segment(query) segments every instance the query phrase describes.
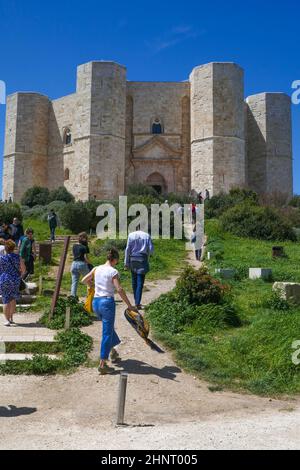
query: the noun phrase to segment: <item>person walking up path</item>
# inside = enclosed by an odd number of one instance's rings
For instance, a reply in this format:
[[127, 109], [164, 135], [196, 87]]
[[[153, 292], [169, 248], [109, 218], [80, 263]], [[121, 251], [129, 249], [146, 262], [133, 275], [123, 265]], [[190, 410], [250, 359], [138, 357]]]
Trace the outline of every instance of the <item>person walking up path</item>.
[[139, 230], [129, 234], [125, 254], [125, 268], [131, 270], [132, 280], [132, 286], [135, 300], [135, 304], [138, 309], [142, 308], [141, 302], [144, 284], [146, 275], [149, 271], [149, 255], [154, 252], [154, 247], [150, 235], [145, 232]]
[[110, 356], [112, 362], [116, 362], [119, 358], [118, 354], [115, 347], [120, 344], [120, 340], [114, 328], [115, 320], [116, 306], [114, 296], [116, 290], [129, 309], [133, 308], [125, 292], [120, 283], [119, 274], [115, 267], [119, 261], [119, 252], [115, 249], [111, 249], [107, 254], [107, 259], [106, 263], [95, 268], [81, 280], [82, 282], [90, 285], [95, 284], [95, 296], [93, 302], [93, 311], [102, 322], [103, 327], [102, 332], [102, 339], [101, 346], [99, 371], [101, 375], [115, 370], [108, 366], [107, 362]]
[[21, 239], [24, 235], [24, 231], [23, 226], [19, 220], [18, 218], [14, 218], [13, 221], [13, 222], [10, 227], [12, 238], [14, 242], [15, 242], [17, 247], [19, 247], [19, 243]]
[[56, 214], [52, 208], [48, 216], [48, 222], [50, 230], [50, 236], [51, 242], [54, 242], [55, 240], [55, 231], [58, 225], [58, 219]]
[[2, 297], [3, 309], [5, 320], [4, 325], [8, 327], [14, 324], [13, 317], [16, 311], [16, 301], [19, 297], [20, 293], [19, 292], [20, 288], [21, 276], [25, 273], [26, 269], [24, 262], [20, 256], [14, 252], [16, 246], [15, 242], [11, 240], [7, 240], [5, 243], [5, 248], [6, 254], [0, 257], [0, 293]]
[[89, 260], [88, 256], [89, 252], [88, 242], [88, 238], [87, 233], [83, 232], [78, 235], [78, 244], [73, 245], [73, 262], [71, 266], [72, 283], [71, 288], [71, 296], [76, 297], [77, 295], [78, 284], [81, 276], [85, 276], [91, 269], [92, 267]]
[[34, 274], [34, 262], [36, 258], [36, 248], [35, 241], [33, 237], [34, 233], [33, 229], [29, 228], [25, 230], [25, 236], [22, 240], [19, 253], [24, 262], [26, 267], [26, 271], [24, 275], [23, 274], [23, 279], [25, 280], [30, 276]]

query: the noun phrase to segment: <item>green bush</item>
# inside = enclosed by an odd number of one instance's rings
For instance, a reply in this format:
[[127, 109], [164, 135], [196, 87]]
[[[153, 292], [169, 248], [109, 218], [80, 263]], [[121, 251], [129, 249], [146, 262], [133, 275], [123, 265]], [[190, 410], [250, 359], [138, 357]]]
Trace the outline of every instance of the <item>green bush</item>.
[[92, 318], [84, 309], [84, 305], [75, 298], [70, 297], [68, 298], [59, 298], [54, 313], [53, 318], [49, 321], [49, 309], [44, 313], [40, 319], [40, 323], [48, 328], [57, 330], [64, 328], [65, 322], [66, 312], [66, 308], [69, 307], [71, 308], [71, 316], [70, 327], [78, 327], [87, 326], [92, 324]]
[[254, 191], [245, 189], [238, 188], [234, 188], [230, 190], [229, 194], [221, 193], [214, 196], [207, 201], [205, 201], [205, 215], [207, 219], [215, 218], [219, 218], [224, 212], [230, 208], [241, 204], [246, 202], [252, 205], [258, 205], [259, 201], [259, 197]]
[[0, 205], [0, 222], [3, 223], [11, 224], [13, 220], [14, 217], [17, 217], [21, 222], [22, 220], [22, 213], [21, 209], [19, 205], [15, 203], [7, 203], [1, 202]]
[[49, 202], [58, 201], [62, 201], [67, 203], [74, 202], [75, 199], [73, 195], [63, 186], [62, 186], [50, 191], [49, 198]]
[[26, 219], [30, 219], [43, 220], [47, 215], [47, 210], [46, 206], [38, 205], [23, 211], [23, 217]]
[[291, 200], [289, 203], [290, 206], [300, 208], [300, 195], [295, 195]]
[[50, 193], [48, 188], [38, 186], [34, 186], [34, 187], [28, 189], [24, 194], [21, 201], [23, 206], [24, 205], [31, 207], [31, 208], [37, 205], [41, 205], [45, 206], [49, 201], [49, 197]]
[[189, 265], [183, 272], [177, 281], [175, 290], [177, 298], [182, 299], [188, 303], [188, 304], [197, 305], [212, 303], [217, 304], [221, 302], [227, 288], [210, 275], [206, 267], [202, 267], [196, 270]]
[[92, 223], [93, 215], [91, 211], [84, 202], [75, 202], [67, 204], [66, 206], [61, 209], [59, 214], [63, 226], [68, 229], [75, 233], [79, 233], [83, 231], [89, 231]]
[[129, 185], [127, 193], [128, 195], [143, 196], [148, 196], [159, 197], [158, 193], [157, 193], [153, 187], [139, 183], [137, 184]]
[[58, 333], [56, 339], [59, 343], [64, 352], [64, 356], [63, 360], [66, 367], [77, 367], [86, 361], [88, 354], [91, 350], [93, 345], [93, 341], [91, 337], [83, 333], [77, 328], [72, 328], [68, 330]]
[[248, 204], [242, 204], [227, 210], [220, 218], [221, 228], [222, 229], [235, 235], [243, 237], [247, 237], [264, 240], [279, 241], [285, 241], [287, 240], [294, 241], [298, 240], [292, 227], [286, 221], [276, 210], [266, 207], [260, 207]]

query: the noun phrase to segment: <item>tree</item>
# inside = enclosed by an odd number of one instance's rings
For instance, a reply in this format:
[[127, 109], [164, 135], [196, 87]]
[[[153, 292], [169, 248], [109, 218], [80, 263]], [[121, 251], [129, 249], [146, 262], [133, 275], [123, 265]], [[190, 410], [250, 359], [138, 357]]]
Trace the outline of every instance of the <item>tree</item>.
[[46, 188], [38, 186], [35, 186], [28, 189], [27, 190], [24, 194], [21, 201], [22, 205], [29, 206], [31, 209], [33, 206], [40, 205], [47, 205], [49, 201], [49, 195], [50, 193], [48, 188]]

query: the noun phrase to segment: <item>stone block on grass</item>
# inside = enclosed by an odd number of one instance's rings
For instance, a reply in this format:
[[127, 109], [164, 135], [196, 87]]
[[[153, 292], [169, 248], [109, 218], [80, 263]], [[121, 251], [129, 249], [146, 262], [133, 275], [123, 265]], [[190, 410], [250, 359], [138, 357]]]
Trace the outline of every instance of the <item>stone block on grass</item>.
[[272, 278], [272, 269], [262, 268], [250, 268], [249, 271], [249, 279], [255, 280], [258, 279], [271, 280]]
[[215, 270], [216, 274], [220, 275], [222, 278], [227, 279], [233, 279], [235, 277], [236, 273], [237, 272], [233, 269], [223, 268], [219, 268]]
[[300, 284], [298, 283], [284, 282], [275, 282], [273, 286], [273, 290], [279, 294], [281, 298], [282, 298], [287, 301], [290, 301], [298, 305], [300, 305]]

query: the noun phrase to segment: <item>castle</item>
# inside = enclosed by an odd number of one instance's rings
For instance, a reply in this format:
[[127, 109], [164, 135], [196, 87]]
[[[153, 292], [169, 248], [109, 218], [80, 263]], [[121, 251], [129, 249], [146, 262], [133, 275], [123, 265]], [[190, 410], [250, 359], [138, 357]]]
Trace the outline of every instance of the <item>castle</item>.
[[7, 104], [3, 182], [3, 198], [19, 201], [27, 188], [37, 185], [53, 189], [63, 185], [78, 199], [110, 199], [125, 193], [129, 184], [140, 183], [152, 186], [159, 191], [185, 193], [192, 189], [199, 191], [208, 189], [212, 195], [237, 186], [247, 186], [261, 193], [279, 191], [293, 195], [291, 117], [291, 99], [283, 93], [262, 93], [244, 99], [244, 71], [235, 63], [211, 63], [194, 68], [187, 82], [135, 82], [126, 80], [126, 68], [114, 62], [92, 61], [78, 67], [76, 93], [52, 101], [46, 96], [36, 93], [16, 93], [8, 97]]

